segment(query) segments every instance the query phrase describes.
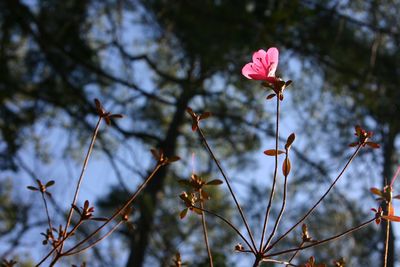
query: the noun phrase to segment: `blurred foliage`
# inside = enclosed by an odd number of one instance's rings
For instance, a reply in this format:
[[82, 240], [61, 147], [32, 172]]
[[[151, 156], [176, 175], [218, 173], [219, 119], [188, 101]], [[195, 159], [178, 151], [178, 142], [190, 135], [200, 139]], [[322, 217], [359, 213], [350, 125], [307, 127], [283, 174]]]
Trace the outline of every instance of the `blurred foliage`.
[[[188, 156], [195, 149], [201, 164], [199, 171], [213, 173], [216, 167], [209, 162], [190, 126], [184, 111], [189, 104], [194, 110], [211, 111], [215, 117], [204, 123], [205, 132], [227, 166], [241, 170], [253, 167], [250, 151], [260, 149], [261, 141], [271, 134], [270, 114], [264, 110], [265, 91], [258, 89], [256, 83], [245, 81], [239, 71], [255, 49], [277, 46], [288, 59], [298, 60], [302, 71], [295, 82], [294, 97], [303, 99], [302, 110], [306, 119], [301, 130], [312, 132], [310, 144], [325, 135], [330, 144], [326, 152], [333, 152], [331, 160], [335, 166], [327, 169], [315, 168], [321, 162], [315, 157], [307, 158], [311, 145], [295, 160], [307, 163], [293, 180], [293, 198], [315, 188], [302, 189], [306, 181], [317, 182], [317, 188], [326, 181], [315, 178], [327, 175], [341, 166], [335, 156], [343, 157], [342, 144], [348, 143], [349, 128], [361, 121], [377, 131], [377, 141], [382, 141], [382, 177], [391, 177], [391, 169], [398, 161], [395, 143], [400, 127], [398, 118], [400, 94], [397, 88], [399, 67], [399, 19], [396, 12], [400, 7], [400, 1], [308, 1], [214, 0], [176, 1], [154, 0], [107, 1], [53, 0], [31, 1], [10, 0], [0, 2], [0, 169], [16, 171], [19, 167], [17, 156], [27, 143], [47, 137], [33, 134], [32, 125], [43, 124], [48, 129], [61, 128], [71, 133], [71, 146], [81, 149], [78, 143], [88, 139], [95, 112], [92, 99], [98, 96], [113, 112], [126, 114], [125, 122], [119, 122], [99, 139], [101, 145], [98, 149], [115, 162], [113, 166], [117, 169], [126, 163], [123, 159], [116, 160], [112, 152], [121, 147], [133, 153], [138, 142], [146, 147], [161, 146], [167, 153], [184, 155], [184, 164], [189, 165]], [[183, 168], [176, 168], [161, 173], [143, 194], [135, 218], [137, 225], [136, 236], [125, 232], [131, 245], [127, 249], [138, 262], [128, 262], [128, 266], [143, 266], [146, 256], [165, 262], [174, 255], [179, 239], [162, 255], [149, 253], [173, 235], [183, 235], [177, 227], [177, 216], [172, 219], [170, 207], [176, 207], [178, 189], [172, 177], [182, 178]], [[117, 205], [128, 189], [119, 187], [102, 200], [103, 207]], [[351, 255], [361, 259], [360, 264], [369, 259], [367, 239], [358, 240], [366, 250], [351, 246]], [[132, 174], [141, 180], [146, 171], [137, 167], [138, 162], [128, 162]], [[283, 75], [297, 73], [283, 64], [278, 71]], [[154, 234], [153, 229], [163, 229], [160, 240], [149, 241]], [[328, 218], [332, 211], [329, 202], [321, 213], [322, 218]], [[356, 223], [360, 218], [354, 216], [360, 207], [353, 203], [352, 223]], [[260, 188], [261, 193], [249, 197], [260, 197], [260, 203], [266, 200]], [[291, 219], [295, 220], [298, 213], [292, 210]], [[226, 201], [222, 203], [218, 209], [229, 206]], [[315, 75], [322, 83], [311, 80]], [[335, 210], [340, 221], [341, 211]]]

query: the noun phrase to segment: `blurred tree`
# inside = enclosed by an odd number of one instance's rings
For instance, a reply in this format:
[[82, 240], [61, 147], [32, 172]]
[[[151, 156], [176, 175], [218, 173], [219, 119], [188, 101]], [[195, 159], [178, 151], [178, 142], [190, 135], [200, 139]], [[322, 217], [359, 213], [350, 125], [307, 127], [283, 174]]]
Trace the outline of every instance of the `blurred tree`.
[[[1, 40], [0, 49], [0, 110], [0, 126], [2, 139], [0, 155], [1, 168], [18, 168], [14, 156], [22, 146], [22, 140], [29, 138], [28, 126], [39, 121], [52, 125], [59, 116], [68, 116], [78, 135], [90, 131], [89, 120], [94, 111], [90, 103], [94, 96], [104, 98], [114, 111], [126, 114], [130, 121], [116, 125], [112, 134], [115, 142], [107, 142], [110, 138], [102, 140], [103, 149], [112, 161], [112, 146], [116, 143], [127, 144], [132, 140], [163, 148], [167, 156], [174, 154], [188, 155], [196, 142], [185, 123], [185, 109], [189, 104], [196, 110], [211, 110], [217, 119], [206, 122], [206, 132], [223, 157], [230, 159], [230, 165], [239, 168], [249, 162], [247, 152], [259, 147], [261, 131], [270, 135], [268, 118], [263, 107], [264, 92], [249, 90], [251, 83], [243, 83], [239, 70], [253, 50], [274, 45], [287, 50], [319, 73], [325, 84], [344, 99], [352, 99], [351, 104], [343, 100], [343, 112], [333, 118], [331, 128], [348, 129], [361, 114], [367, 119], [368, 125], [378, 130], [378, 136], [382, 143], [382, 177], [389, 179], [397, 159], [395, 142], [399, 129], [397, 117], [400, 94], [396, 88], [399, 33], [397, 28], [398, 18], [395, 13], [400, 4], [397, 0], [384, 3], [377, 1], [255, 1], [165, 1], [159, 0], [137, 1], [40, 1], [30, 4], [22, 1], [8, 0], [0, 3]], [[155, 219], [161, 196], [168, 186], [167, 177], [180, 176], [177, 170], [163, 169], [146, 189], [138, 206], [137, 229], [130, 239], [130, 253], [127, 266], [142, 266], [149, 251], [149, 236], [160, 221]], [[140, 42], [126, 37], [126, 26], [139, 26]], [[394, 265], [394, 239], [392, 235], [389, 267]], [[315, 165], [312, 161], [298, 154], [300, 160]], [[312, 96], [318, 88], [312, 88], [305, 99]], [[326, 132], [327, 124], [320, 124], [321, 132]], [[112, 60], [104, 56], [106, 52], [110, 53]], [[132, 74], [140, 71], [145, 74], [136, 76]], [[151, 78], [150, 86], [146, 85]]]

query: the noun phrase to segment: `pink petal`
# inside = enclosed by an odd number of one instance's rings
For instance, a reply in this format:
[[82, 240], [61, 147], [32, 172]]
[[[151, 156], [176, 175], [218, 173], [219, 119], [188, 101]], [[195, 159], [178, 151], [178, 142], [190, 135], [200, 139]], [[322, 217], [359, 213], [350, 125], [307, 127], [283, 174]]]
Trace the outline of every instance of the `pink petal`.
[[266, 68], [267, 66], [266, 60], [267, 56], [267, 52], [265, 50], [261, 49], [256, 52], [253, 53], [253, 58], [252, 56], [253, 63], [257, 65], [258, 67], [262, 68]]
[[249, 74], [250, 79], [259, 80], [265, 80], [267, 77], [265, 75], [257, 73], [253, 74]]
[[268, 76], [275, 76], [275, 73], [278, 65], [279, 59], [279, 52], [277, 48], [273, 47], [271, 48], [269, 48], [266, 53], [266, 60], [268, 67]]
[[252, 63], [247, 63], [242, 69], [242, 73], [246, 78], [251, 79], [255, 79], [250, 76], [252, 75], [260, 75], [265, 78], [266, 77], [265, 72], [262, 68], [260, 69], [259, 67]]

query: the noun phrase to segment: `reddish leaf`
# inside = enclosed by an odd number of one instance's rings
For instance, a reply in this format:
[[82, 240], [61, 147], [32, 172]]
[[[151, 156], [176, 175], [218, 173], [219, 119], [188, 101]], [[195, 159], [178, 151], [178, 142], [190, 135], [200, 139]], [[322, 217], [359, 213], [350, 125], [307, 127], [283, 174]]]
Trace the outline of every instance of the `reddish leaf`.
[[355, 147], [360, 144], [358, 142], [354, 142], [350, 144], [347, 146], [351, 147]]
[[179, 215], [181, 220], [182, 219], [187, 215], [187, 213], [188, 209], [186, 207], [185, 209], [181, 211]]
[[201, 210], [197, 208], [193, 207], [192, 210], [196, 213], [200, 215], [202, 214], [202, 210]]
[[281, 150], [269, 149], [270, 150], [265, 150], [264, 153], [265, 155], [272, 156], [283, 154], [285, 153], [285, 152]]
[[223, 183], [224, 182], [218, 179], [213, 179], [215, 180], [212, 180], [206, 183], [206, 185], [219, 185]]
[[202, 190], [201, 191], [201, 195], [203, 199], [208, 200], [210, 199], [210, 197], [206, 191]]
[[289, 158], [286, 158], [283, 163], [282, 168], [283, 174], [284, 176], [288, 176], [290, 172], [291, 168], [291, 164]]
[[365, 144], [372, 148], [376, 149], [380, 148], [380, 145], [376, 143], [372, 142], [366, 142]]
[[159, 152], [155, 149], [152, 149], [150, 150], [154, 158], [158, 161], [160, 157], [160, 156]]
[[197, 130], [198, 126], [198, 125], [197, 121], [196, 121], [192, 123], [192, 131], [195, 132]]
[[170, 163], [175, 162], [180, 160], [180, 157], [176, 156], [173, 156], [169, 157], [167, 162]]
[[400, 218], [399, 216], [389, 215], [387, 216], [382, 216], [382, 218], [387, 219], [385, 220], [396, 222], [400, 222]]
[[291, 85], [292, 84], [292, 80], [289, 80], [285, 82], [285, 87], [287, 87]]
[[370, 188], [370, 192], [374, 194], [382, 197], [383, 195], [383, 194], [379, 189], [375, 188]]
[[195, 117], [195, 115], [193, 111], [190, 107], [187, 107], [186, 110], [189, 115], [193, 118]]
[[276, 96], [276, 95], [277, 94], [273, 93], [269, 95], [265, 98], [268, 100], [269, 100]]
[[285, 148], [288, 149], [290, 148], [295, 139], [295, 135], [293, 132], [292, 135], [291, 133], [287, 139], [287, 141], [285, 145]]
[[204, 113], [200, 115], [199, 120], [202, 120], [207, 118], [211, 116], [212, 115], [211, 112], [204, 112]]
[[392, 198], [396, 199], [400, 199], [400, 195], [397, 195]]

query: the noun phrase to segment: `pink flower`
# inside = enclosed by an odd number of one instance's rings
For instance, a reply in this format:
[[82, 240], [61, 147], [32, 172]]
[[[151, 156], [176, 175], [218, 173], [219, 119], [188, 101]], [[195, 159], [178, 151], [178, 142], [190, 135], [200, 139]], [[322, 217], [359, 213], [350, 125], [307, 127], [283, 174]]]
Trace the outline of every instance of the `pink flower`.
[[277, 48], [273, 47], [269, 48], [267, 52], [261, 49], [253, 54], [253, 62], [245, 65], [242, 69], [242, 73], [246, 78], [250, 79], [259, 80], [263, 80], [272, 83], [276, 81], [275, 75], [276, 69], [278, 65], [279, 52]]

